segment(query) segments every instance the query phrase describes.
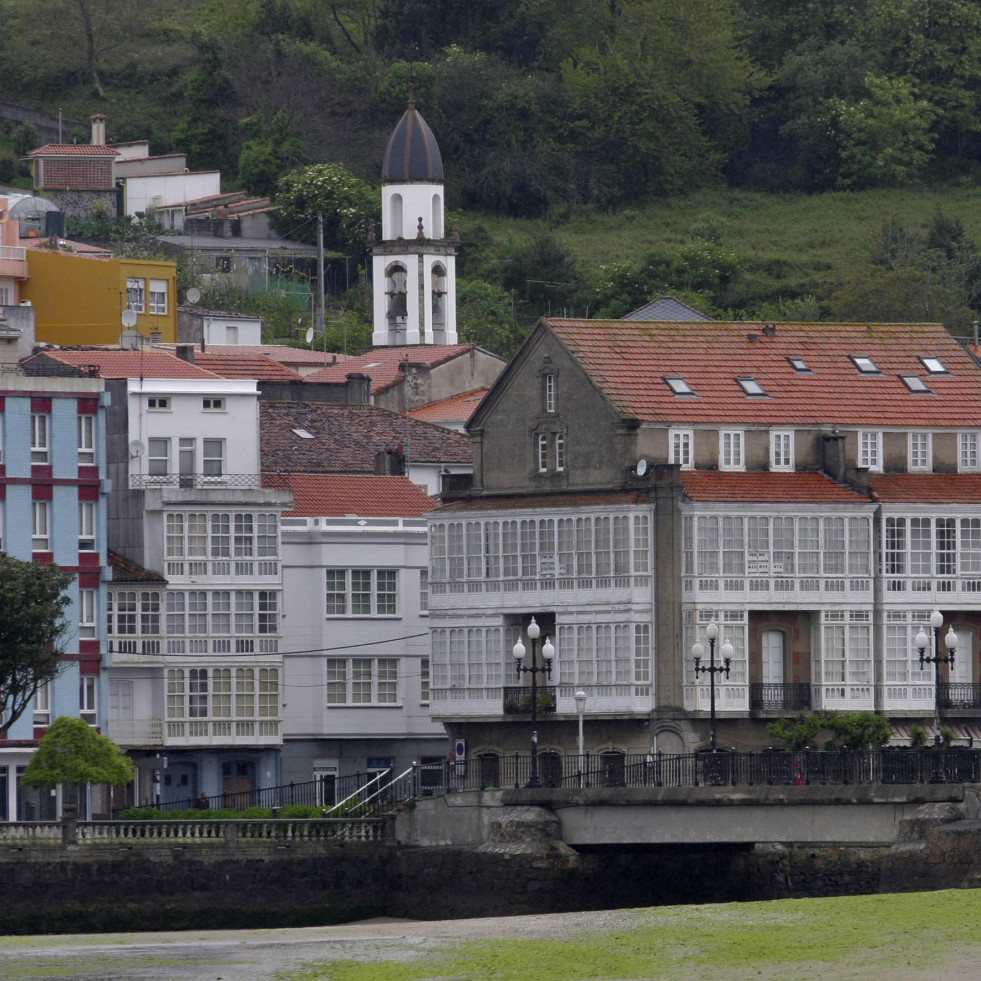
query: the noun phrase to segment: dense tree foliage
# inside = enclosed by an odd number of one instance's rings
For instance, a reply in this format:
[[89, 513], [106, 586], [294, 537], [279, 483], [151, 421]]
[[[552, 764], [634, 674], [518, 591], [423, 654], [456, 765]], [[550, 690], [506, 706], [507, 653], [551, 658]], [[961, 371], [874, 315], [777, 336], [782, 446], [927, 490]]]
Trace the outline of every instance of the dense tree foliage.
[[[103, 110], [112, 140], [150, 139], [152, 152], [184, 151], [192, 169], [221, 168], [225, 179], [258, 194], [279, 193], [284, 209], [283, 230], [313, 242], [315, 211], [324, 211], [329, 250], [363, 256], [363, 235], [378, 213], [377, 181], [385, 142], [414, 82], [418, 106], [436, 134], [446, 165], [448, 207], [535, 219], [539, 230], [527, 241], [490, 244], [466, 237], [460, 258], [462, 329], [509, 350], [543, 312], [619, 314], [666, 290], [716, 315], [896, 316], [939, 317], [952, 327], [981, 312], [976, 247], [968, 241], [939, 252], [923, 240], [907, 261], [825, 276], [786, 296], [749, 283], [740, 243], [687, 228], [653, 253], [647, 240], [629, 257], [572, 262], [552, 233], [558, 222], [591, 214], [640, 212], [659, 200], [710, 187], [790, 193], [911, 187], [942, 178], [973, 182], [981, 173], [981, 4], [958, 0], [608, 0], [282, 0], [157, 0], [0, 0], [0, 83], [7, 99], [63, 112], [75, 124]], [[345, 189], [318, 199], [304, 165], [331, 168]], [[354, 294], [335, 319], [350, 338], [366, 335]], [[27, 140], [0, 153], [0, 173], [16, 174]]]
[[61, 645], [68, 626], [65, 612], [71, 601], [65, 591], [74, 580], [74, 575], [54, 566], [22, 561], [0, 553], [0, 734], [4, 734], [32, 703], [37, 689], [55, 677], [61, 667]]
[[133, 765], [120, 748], [81, 719], [61, 715], [51, 724], [20, 779], [26, 786], [37, 787], [53, 784], [101, 784], [122, 786], [130, 782], [134, 775]]

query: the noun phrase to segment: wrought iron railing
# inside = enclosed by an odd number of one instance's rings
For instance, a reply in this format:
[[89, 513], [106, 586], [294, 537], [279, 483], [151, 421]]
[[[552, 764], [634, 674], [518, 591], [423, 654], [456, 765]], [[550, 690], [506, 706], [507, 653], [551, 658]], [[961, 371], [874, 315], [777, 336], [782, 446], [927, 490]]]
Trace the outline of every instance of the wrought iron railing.
[[[519, 714], [530, 714], [532, 707], [531, 686], [520, 686], [516, 687], [503, 687], [503, 712], [508, 715]], [[553, 714], [556, 710], [556, 700], [557, 688], [553, 686], [537, 686], [537, 714]]]
[[[981, 749], [928, 747], [923, 749], [898, 748], [868, 751], [792, 751], [776, 750], [750, 753], [706, 752], [679, 755], [603, 753], [578, 756], [546, 752], [538, 754], [538, 771], [543, 788], [657, 788], [849, 785], [947, 783], [981, 783]], [[405, 801], [467, 790], [494, 790], [526, 787], [531, 775], [531, 756], [522, 754], [504, 755], [484, 754], [471, 759], [413, 765], [401, 774], [359, 774], [212, 797], [209, 808], [239, 810], [255, 806], [278, 808], [292, 803], [321, 807], [325, 815], [337, 814], [343, 801], [352, 814], [376, 814]], [[193, 809], [195, 801], [191, 798], [151, 806], [166, 812]]]
[[796, 711], [809, 709], [811, 705], [811, 686], [807, 683], [789, 683], [783, 684], [761, 683], [750, 684], [750, 710], [791, 711]]
[[191, 489], [224, 488], [230, 487], [252, 489], [259, 489], [262, 485], [262, 475], [257, 473], [247, 474], [196, 474], [186, 473], [176, 474], [172, 473], [159, 475], [143, 474], [130, 474], [129, 485], [131, 489], [143, 489], [153, 487], [175, 487]]
[[941, 683], [938, 687], [938, 694], [941, 707], [945, 709], [981, 709], [981, 684], [967, 683]]

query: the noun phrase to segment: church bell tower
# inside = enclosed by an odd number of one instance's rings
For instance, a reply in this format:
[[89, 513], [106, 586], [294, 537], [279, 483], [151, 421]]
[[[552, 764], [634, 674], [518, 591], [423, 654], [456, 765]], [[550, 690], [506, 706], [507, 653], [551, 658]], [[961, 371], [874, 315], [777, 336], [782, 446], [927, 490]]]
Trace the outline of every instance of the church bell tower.
[[454, 344], [458, 343], [456, 319], [455, 240], [445, 237], [443, 169], [439, 148], [429, 126], [415, 108], [414, 91], [410, 88], [408, 107], [391, 134], [384, 157], [382, 172], [382, 240], [373, 242], [373, 346], [399, 346], [421, 344]]

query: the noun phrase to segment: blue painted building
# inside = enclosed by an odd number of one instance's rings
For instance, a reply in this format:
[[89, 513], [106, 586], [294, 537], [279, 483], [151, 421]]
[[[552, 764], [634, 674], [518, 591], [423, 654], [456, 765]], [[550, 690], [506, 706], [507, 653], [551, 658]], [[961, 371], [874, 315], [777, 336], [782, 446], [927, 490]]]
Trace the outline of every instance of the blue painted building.
[[[47, 728], [58, 716], [80, 717], [96, 728], [104, 727], [107, 716], [106, 593], [107, 550], [105, 456], [105, 407], [107, 398], [102, 379], [31, 375], [12, 368], [0, 371], [0, 548], [13, 558], [55, 564], [76, 574], [67, 615], [69, 627], [62, 641], [65, 665], [57, 677], [38, 691], [32, 709], [24, 713], [0, 739], [0, 820], [55, 819], [76, 790], [20, 788], [18, 779]], [[106, 788], [91, 788], [75, 801], [82, 816], [108, 815], [111, 805]]]

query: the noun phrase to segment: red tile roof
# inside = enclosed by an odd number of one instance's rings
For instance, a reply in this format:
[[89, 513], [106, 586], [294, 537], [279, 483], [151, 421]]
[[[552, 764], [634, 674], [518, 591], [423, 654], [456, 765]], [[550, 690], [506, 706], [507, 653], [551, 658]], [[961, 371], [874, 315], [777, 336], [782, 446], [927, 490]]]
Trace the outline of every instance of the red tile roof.
[[292, 489], [295, 504], [293, 510], [283, 512], [284, 516], [313, 517], [339, 517], [346, 516], [419, 518], [436, 506], [436, 502], [406, 477], [329, 475], [323, 474], [294, 474], [284, 475], [268, 474], [263, 477], [263, 486]]
[[96, 369], [100, 378], [189, 378], [216, 379], [218, 375], [201, 367], [189, 363], [171, 354], [157, 351], [146, 352], [98, 349], [78, 350], [53, 350], [49, 349], [36, 357], [51, 359], [81, 370]]
[[876, 499], [884, 503], [953, 504], [981, 504], [981, 473], [958, 473], [954, 474], [920, 473], [889, 474], [869, 473], [869, 483]]
[[240, 351], [235, 347], [227, 347], [220, 349], [213, 347], [204, 352], [195, 350], [194, 357], [195, 364], [225, 378], [236, 378], [275, 381], [299, 381], [300, 376], [279, 362], [262, 354], [256, 354]]
[[[940, 324], [765, 324], [737, 322], [688, 322], [666, 323], [550, 319], [546, 322], [620, 412], [643, 421], [684, 424], [757, 424], [807, 425], [822, 424], [928, 426], [981, 426], [978, 366]], [[685, 379], [695, 395], [674, 395], [663, 378], [675, 376]], [[881, 373], [861, 374], [848, 355], [869, 356]], [[929, 387], [929, 394], [913, 394], [900, 375], [918, 375]], [[747, 396], [736, 380], [741, 377], [756, 379], [766, 396]], [[929, 374], [919, 357], [938, 357], [947, 368], [947, 374]], [[803, 358], [810, 371], [796, 372], [787, 359]]]
[[[52, 248], [51, 251], [55, 251], [95, 258], [112, 258], [113, 254], [111, 250], [88, 243], [58, 238], [58, 248]], [[29, 236], [20, 240], [22, 244], [26, 249], [49, 249], [50, 237], [38, 238]]]
[[416, 419], [433, 422], [448, 421], [467, 421], [480, 404], [489, 388], [483, 387], [422, 406], [410, 411], [409, 415]]
[[108, 550], [108, 558], [112, 573], [112, 582], [139, 583], [165, 583], [166, 579], [160, 573], [151, 571], [144, 568], [136, 563], [126, 559], [112, 550]]
[[695, 502], [821, 503], [870, 503], [868, 497], [835, 482], [820, 472], [786, 472], [753, 471], [741, 472], [715, 471], [681, 471], [681, 480], [686, 496]]
[[403, 380], [401, 365], [405, 362], [426, 364], [431, 368], [470, 352], [471, 344], [451, 345], [420, 345], [386, 348], [375, 348], [370, 352], [344, 361], [307, 376], [308, 381], [344, 382], [348, 373], [362, 373], [371, 376], [371, 393], [380, 392]]
[[35, 149], [28, 152], [27, 156], [89, 156], [112, 157], [119, 156], [119, 152], [106, 145], [76, 144], [57, 144], [51, 143]]
[[[373, 474], [376, 453], [402, 446], [409, 463], [472, 464], [472, 447], [469, 437], [432, 424], [416, 420], [372, 405], [262, 400], [260, 404], [260, 447], [262, 472], [341, 473]], [[310, 438], [299, 435], [296, 429], [310, 433]]]

